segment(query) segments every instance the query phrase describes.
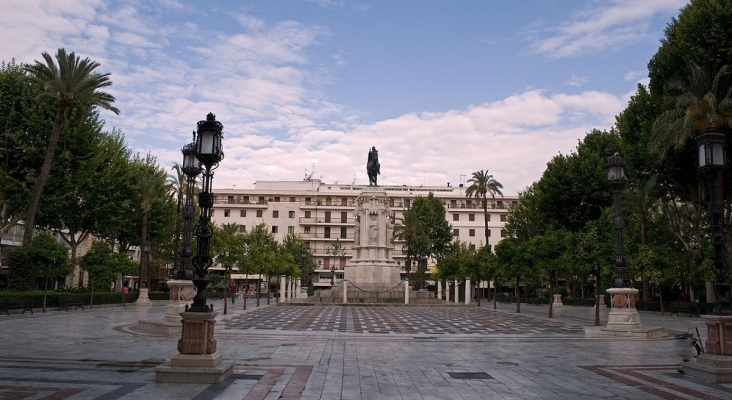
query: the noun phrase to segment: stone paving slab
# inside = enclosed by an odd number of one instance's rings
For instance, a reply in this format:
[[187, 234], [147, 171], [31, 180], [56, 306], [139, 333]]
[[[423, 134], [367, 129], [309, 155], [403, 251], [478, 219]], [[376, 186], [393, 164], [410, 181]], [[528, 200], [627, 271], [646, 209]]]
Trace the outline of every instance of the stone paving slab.
[[[278, 307], [268, 306], [254, 307], [251, 299], [245, 312], [240, 301], [216, 319], [227, 328], [216, 333], [219, 349], [227, 360], [235, 361], [234, 376], [223, 384], [213, 385], [155, 383], [153, 368], [175, 356], [177, 338], [148, 334], [135, 329], [138, 320], [162, 318], [166, 302], [157, 302], [145, 307], [108, 307], [45, 314], [0, 316], [0, 398], [5, 399], [400, 399], [578, 399], [586, 398], [655, 399], [689, 398], [732, 399], [732, 385], [702, 382], [675, 372], [680, 361], [695, 357], [689, 340], [674, 340], [672, 333], [704, 325], [701, 319], [640, 313], [645, 326], [665, 326], [671, 331], [661, 340], [607, 340], [585, 339], [581, 329], [592, 324], [592, 315], [588, 308], [565, 307], [551, 320], [545, 317], [546, 306], [522, 307], [522, 313], [516, 314], [512, 305], [460, 308]], [[223, 300], [214, 301], [215, 309], [222, 310]]]

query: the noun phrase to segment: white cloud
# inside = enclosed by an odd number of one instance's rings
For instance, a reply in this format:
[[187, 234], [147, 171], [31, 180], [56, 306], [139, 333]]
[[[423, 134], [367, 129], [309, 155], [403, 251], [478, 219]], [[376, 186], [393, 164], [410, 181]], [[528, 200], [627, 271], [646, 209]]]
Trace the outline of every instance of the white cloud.
[[581, 54], [598, 52], [619, 47], [639, 41], [657, 41], [656, 37], [650, 34], [648, 20], [658, 14], [667, 15], [674, 15], [686, 4], [688, 0], [615, 0], [608, 2], [596, 2], [581, 13], [574, 15], [572, 20], [568, 21], [553, 29], [549, 36], [537, 40], [532, 46], [533, 50], [550, 58], [560, 58], [576, 56]]
[[[307, 51], [329, 35], [327, 28], [290, 21], [267, 23], [241, 13], [231, 16], [244, 30], [228, 33], [186, 20], [177, 25], [163, 25], [157, 18], [140, 17], [140, 11], [89, 0], [67, 7], [64, 2], [7, 1], [0, 3], [0, 34], [7, 44], [0, 52], [0, 60], [15, 56], [20, 61], [39, 59], [41, 51], [53, 51], [60, 45], [79, 49], [103, 64], [99, 72], [111, 72], [114, 84], [110, 89], [123, 113], [119, 117], [102, 111], [108, 127], [122, 128], [134, 152], [152, 152], [164, 166], [180, 161], [180, 147], [189, 141], [196, 123], [212, 111], [224, 125], [225, 158], [216, 173], [215, 187], [250, 187], [254, 181], [271, 179], [296, 180], [316, 161], [316, 176], [331, 181], [366, 183], [365, 164], [369, 147], [378, 147], [382, 165], [382, 184], [442, 184], [459, 182], [460, 175], [487, 168], [504, 184], [506, 194], [514, 193], [539, 178], [548, 160], [559, 152], [572, 151], [578, 139], [593, 128], [608, 128], [626, 102], [606, 93], [587, 91], [577, 94], [549, 93], [532, 88], [497, 101], [443, 112], [413, 113], [368, 124], [360, 123], [366, 113], [330, 101], [317, 87]], [[169, 1], [163, 5], [174, 9], [178, 3]], [[19, 16], [10, 16], [16, 7], [20, 7]]]
[[589, 77], [585, 76], [582, 76], [572, 75], [572, 77], [568, 80], [566, 82], [567, 85], [575, 87], [579, 87], [585, 84], [589, 81]]

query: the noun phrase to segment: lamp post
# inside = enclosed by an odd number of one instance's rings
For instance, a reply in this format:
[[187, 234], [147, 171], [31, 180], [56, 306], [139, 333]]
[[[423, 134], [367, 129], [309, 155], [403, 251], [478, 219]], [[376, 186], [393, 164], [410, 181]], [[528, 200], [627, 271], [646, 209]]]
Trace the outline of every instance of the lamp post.
[[195, 312], [212, 312], [212, 307], [206, 304], [206, 299], [204, 293], [205, 289], [209, 282], [205, 277], [213, 261], [210, 255], [210, 246], [213, 233], [211, 222], [211, 215], [214, 199], [212, 188], [213, 170], [217, 168], [224, 155], [222, 147], [223, 126], [220, 122], [216, 121], [214, 113], [209, 113], [205, 120], [197, 122], [196, 156], [202, 169], [202, 188], [199, 194], [199, 206], [201, 211], [197, 233], [197, 255], [192, 259], [197, 277], [193, 279], [193, 283], [197, 290], [197, 294], [193, 299], [193, 303], [188, 311]]
[[615, 267], [616, 277], [613, 282], [613, 288], [628, 288], [632, 286], [632, 281], [628, 278], [627, 267], [627, 259], [624, 254], [623, 247], [623, 234], [624, 222], [621, 210], [621, 192], [627, 181], [625, 170], [625, 160], [616, 152], [613, 156], [609, 157], [606, 162], [607, 182], [613, 193], [614, 215], [614, 227], [616, 235], [616, 252]]
[[715, 283], [716, 299], [714, 308], [710, 315], [732, 315], [732, 310], [730, 306], [729, 292], [730, 286], [727, 282], [728, 267], [725, 260], [725, 254], [724, 211], [718, 183], [723, 176], [726, 159], [725, 136], [717, 132], [714, 125], [709, 125], [704, 133], [697, 138], [698, 154], [698, 170], [707, 177], [710, 193], [708, 211], [712, 218], [712, 243], [714, 250], [712, 269], [715, 276]]
[[300, 287], [303, 288], [305, 284], [305, 264], [307, 256], [307, 253], [305, 249], [301, 249], [300, 255], [301, 261], [301, 283]]
[[195, 131], [193, 133], [193, 141], [182, 148], [183, 160], [182, 170], [186, 177], [186, 198], [183, 210], [184, 227], [183, 232], [182, 244], [179, 250], [179, 267], [176, 273], [177, 279], [186, 280], [191, 280], [193, 277], [193, 273], [190, 269], [191, 265], [191, 258], [193, 254], [191, 242], [191, 236], [192, 224], [195, 213], [195, 208], [193, 204], [193, 197], [194, 189], [197, 177], [201, 174], [201, 169], [196, 160]]

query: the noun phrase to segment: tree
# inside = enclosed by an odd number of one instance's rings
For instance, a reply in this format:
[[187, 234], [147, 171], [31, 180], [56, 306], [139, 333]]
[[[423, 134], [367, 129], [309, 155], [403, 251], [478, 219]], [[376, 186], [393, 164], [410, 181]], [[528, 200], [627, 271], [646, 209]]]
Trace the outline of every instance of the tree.
[[[278, 251], [278, 245], [273, 235], [268, 229], [267, 224], [261, 223], [253, 228], [245, 238], [246, 250], [246, 255], [243, 266], [246, 270], [247, 276], [250, 272], [268, 275], [272, 269], [272, 264]], [[257, 306], [259, 305], [259, 285], [258, 283]]]
[[664, 95], [666, 83], [683, 76], [690, 65], [697, 65], [704, 69], [717, 71], [724, 65], [732, 65], [732, 5], [729, 1], [711, 0], [694, 0], [682, 8], [677, 18], [673, 18], [664, 31], [665, 35], [657, 52], [651, 59], [648, 64], [650, 82], [649, 87], [653, 96], [659, 98]]
[[96, 242], [92, 244], [90, 250], [80, 259], [79, 264], [89, 275], [89, 279], [91, 291], [90, 296], [91, 300], [89, 305], [93, 306], [93, 298], [95, 289], [105, 292], [111, 291], [111, 283], [116, 279], [119, 274], [127, 274], [134, 271], [135, 265], [125, 253], [116, 253], [106, 244]]
[[78, 107], [85, 107], [89, 109], [96, 107], [101, 107], [119, 115], [119, 110], [111, 105], [115, 100], [111, 94], [97, 90], [112, 85], [108, 73], [100, 74], [93, 71], [101, 65], [86, 58], [82, 60], [73, 53], [66, 53], [65, 49], [60, 48], [55, 56], [58, 66], [47, 52], [42, 53], [45, 64], [38, 61], [34, 64], [23, 66], [29, 81], [41, 87], [41, 92], [38, 97], [39, 102], [52, 99], [57, 103], [57, 109], [42, 165], [31, 194], [26, 217], [25, 233], [23, 239], [24, 244], [29, 244], [33, 236], [36, 214], [44, 187], [50, 174], [55, 152], [58, 142], [67, 109]]
[[534, 237], [527, 242], [527, 245], [534, 269], [534, 275], [544, 276], [549, 278], [550, 286], [550, 294], [549, 318], [553, 318], [553, 297], [555, 293], [556, 284], [558, 275], [562, 275], [565, 271], [567, 266], [571, 264], [571, 257], [574, 251], [574, 247], [572, 242], [573, 236], [570, 232], [563, 230], [552, 230], [543, 235]]
[[[226, 299], [230, 295], [229, 290], [231, 283], [231, 272], [233, 268], [237, 268], [242, 261], [244, 256], [244, 242], [245, 236], [239, 225], [234, 223], [222, 224], [221, 227], [213, 226], [214, 231], [211, 242], [211, 249], [210, 254], [218, 263], [224, 266], [226, 271], [225, 282], [225, 287]], [[224, 314], [227, 314], [227, 300], [224, 303]]]
[[405, 211], [400, 219], [400, 224], [396, 224], [394, 228], [394, 238], [402, 241], [402, 249], [406, 256], [405, 267], [411, 270], [411, 263], [413, 259], [417, 259], [420, 249], [425, 249], [429, 247], [429, 239], [427, 229], [424, 225], [423, 219], [415, 212], [410, 212], [411, 207]]
[[528, 247], [526, 244], [513, 237], [507, 237], [497, 244], [495, 248], [499, 272], [499, 275], [509, 279], [515, 279], [516, 308], [516, 312], [520, 314], [520, 287], [522, 278], [530, 278], [534, 270]]
[[407, 214], [414, 214], [421, 224], [417, 225], [420, 229], [423, 229], [423, 233], [417, 237], [423, 238], [414, 245], [413, 254], [418, 254], [424, 251], [428, 257], [434, 257], [439, 258], [446, 250], [452, 240], [452, 228], [446, 219], [446, 210], [440, 199], [436, 198], [431, 191], [427, 196], [417, 196], [410, 207], [404, 211], [404, 219], [413, 218]]
[[466, 197], [474, 197], [482, 202], [482, 207], [484, 212], [485, 234], [485, 244], [488, 245], [490, 234], [488, 221], [489, 216], [487, 206], [487, 196], [489, 193], [494, 200], [496, 194], [504, 195], [503, 194], [500, 189], [503, 188], [502, 184], [494, 179], [492, 174], [488, 174], [488, 170], [480, 170], [472, 173], [472, 177], [467, 182], [471, 185], [466, 188]]
[[[307, 244], [301, 237], [294, 233], [289, 233], [284, 237], [279, 249], [283, 253], [290, 255], [295, 263], [294, 267], [295, 269], [285, 274], [289, 276], [294, 276], [298, 274], [304, 274], [303, 279], [306, 286], [312, 285], [312, 273], [314, 270], [314, 260], [310, 248]], [[304, 272], [300, 267], [302, 262], [301, 257], [301, 253], [304, 249], [306, 257], [304, 263]]]
[[[630, 188], [624, 192], [625, 198], [624, 204], [635, 214], [638, 216], [640, 223], [640, 245], [644, 246], [648, 244], [648, 223], [649, 215], [654, 212], [658, 202], [656, 182], [656, 177], [652, 176], [648, 181], [642, 181], [635, 184], [631, 184]], [[645, 275], [645, 270], [641, 266], [640, 271], [641, 282], [643, 290], [643, 300], [647, 301], [650, 300], [650, 291], [648, 285], [648, 281]]]

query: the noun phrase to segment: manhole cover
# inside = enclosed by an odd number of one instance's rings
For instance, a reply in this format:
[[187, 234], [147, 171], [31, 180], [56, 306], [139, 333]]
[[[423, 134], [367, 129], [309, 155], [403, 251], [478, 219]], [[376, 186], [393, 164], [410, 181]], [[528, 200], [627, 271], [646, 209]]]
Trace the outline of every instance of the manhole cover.
[[465, 379], [463, 380], [472, 379], [493, 379], [493, 377], [484, 372], [447, 372], [453, 379]]
[[516, 366], [520, 365], [518, 363], [510, 362], [497, 362], [497, 364], [504, 365]]

